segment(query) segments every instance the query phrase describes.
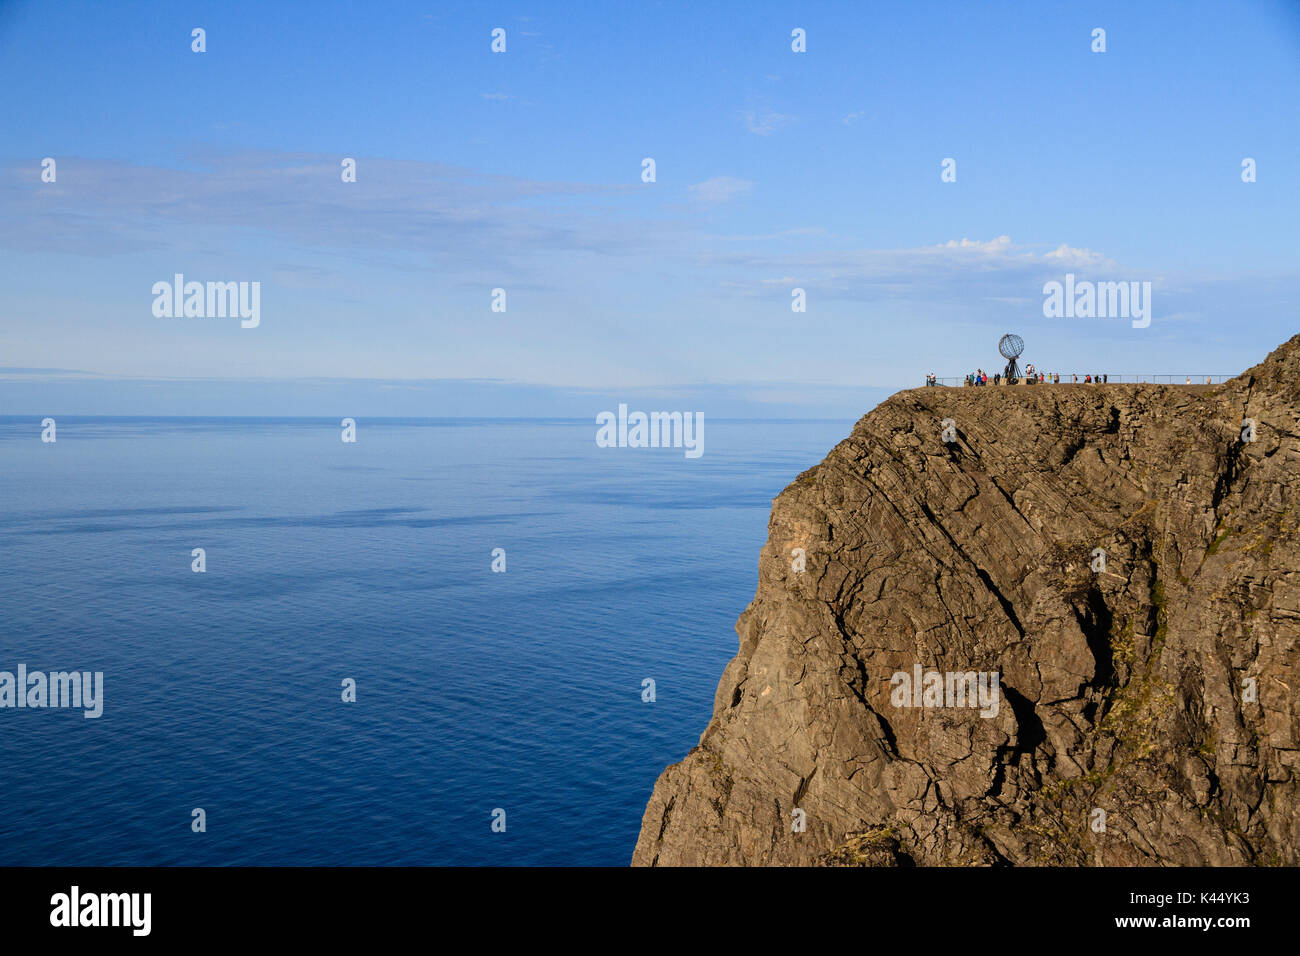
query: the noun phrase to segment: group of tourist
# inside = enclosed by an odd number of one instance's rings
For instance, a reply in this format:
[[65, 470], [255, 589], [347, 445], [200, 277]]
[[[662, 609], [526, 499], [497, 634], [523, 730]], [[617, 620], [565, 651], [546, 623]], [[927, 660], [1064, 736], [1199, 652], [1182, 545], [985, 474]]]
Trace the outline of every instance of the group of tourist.
[[[991, 379], [983, 369], [978, 369], [973, 373], [965, 375], [963, 384], [967, 386], [982, 386], [990, 384], [1001, 385], [1003, 378], [1001, 373], [995, 373]], [[1031, 384], [1060, 384], [1061, 379], [1060, 373], [1047, 373], [1037, 372], [1032, 364], [1026, 367], [1024, 380]], [[1088, 372], [1083, 379], [1084, 384], [1108, 384], [1108, 373], [1094, 375]], [[938, 381], [933, 372], [925, 377], [925, 386], [938, 386]], [[1077, 374], [1070, 374], [1071, 383], [1079, 383], [1080, 379]]]
[[[1023, 379], [1032, 384], [1058, 384], [1062, 381], [1060, 373], [1042, 373], [1036, 371], [1031, 363], [1026, 369]], [[976, 371], [966, 375], [963, 384], [970, 386], [980, 386], [990, 384], [1001, 384], [1003, 377], [1000, 373], [994, 374], [991, 379], [981, 368]], [[1108, 373], [1095, 374], [1087, 373], [1082, 378], [1083, 384], [1108, 384]], [[933, 372], [925, 377], [925, 386], [938, 386], [938, 380]], [[1078, 383], [1082, 380], [1077, 374], [1071, 374], [1068, 379], [1072, 383]], [[1206, 376], [1204, 384], [1209, 385], [1213, 382], [1213, 376]], [[1187, 375], [1185, 384], [1193, 385], [1192, 378]]]

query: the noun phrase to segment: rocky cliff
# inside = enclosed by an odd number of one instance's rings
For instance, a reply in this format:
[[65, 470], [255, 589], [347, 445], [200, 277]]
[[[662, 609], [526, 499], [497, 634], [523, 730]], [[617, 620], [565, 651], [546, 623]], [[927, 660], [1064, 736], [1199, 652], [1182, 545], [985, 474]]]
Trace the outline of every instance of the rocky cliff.
[[[709, 725], [686, 758], [662, 772], [646, 809], [633, 865], [798, 864], [1296, 865], [1300, 860], [1300, 417], [1300, 335], [1222, 387], [1082, 385], [917, 389], [898, 393], [864, 417], [822, 463], [801, 475], [774, 500], [755, 598], [739, 619], [740, 651], [723, 672]], [[954, 692], [969, 677], [993, 675], [1001, 706], [972, 707]], [[917, 676], [934, 672], [942, 688], [926, 676], [910, 700], [902, 691]]]

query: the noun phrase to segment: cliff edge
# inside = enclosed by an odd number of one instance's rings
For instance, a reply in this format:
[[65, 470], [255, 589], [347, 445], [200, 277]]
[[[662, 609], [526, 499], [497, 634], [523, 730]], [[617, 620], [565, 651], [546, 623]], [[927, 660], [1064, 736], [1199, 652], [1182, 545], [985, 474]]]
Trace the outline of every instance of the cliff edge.
[[755, 598], [736, 623], [741, 647], [720, 678], [711, 720], [695, 749], [659, 777], [645, 813], [633, 865], [1295, 865], [1300, 863], [1300, 650], [1300, 339], [1298, 334], [1257, 366], [1221, 386], [1081, 385], [913, 389], [896, 394], [865, 416], [823, 462], [800, 476], [774, 500]]

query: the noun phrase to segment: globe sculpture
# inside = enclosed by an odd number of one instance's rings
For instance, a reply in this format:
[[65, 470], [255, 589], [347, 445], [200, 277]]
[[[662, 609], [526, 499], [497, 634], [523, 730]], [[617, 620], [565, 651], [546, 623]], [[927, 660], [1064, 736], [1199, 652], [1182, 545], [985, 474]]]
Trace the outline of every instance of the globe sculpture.
[[1020, 336], [1009, 333], [1002, 336], [998, 345], [999, 353], [1008, 360], [1003, 374], [1006, 381], [1010, 384], [1015, 384], [1021, 374], [1016, 359], [1023, 353], [1024, 343]]

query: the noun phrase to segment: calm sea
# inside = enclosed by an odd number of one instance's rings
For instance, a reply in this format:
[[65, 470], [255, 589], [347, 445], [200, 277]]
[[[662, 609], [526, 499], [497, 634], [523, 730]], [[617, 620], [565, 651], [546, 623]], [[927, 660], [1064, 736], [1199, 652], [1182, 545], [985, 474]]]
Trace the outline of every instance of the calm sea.
[[[0, 709], [0, 864], [623, 865], [630, 859], [646, 799], [659, 772], [695, 744], [709, 717], [717, 680], [737, 646], [733, 622], [752, 597], [772, 497], [849, 433], [851, 423], [706, 421], [704, 457], [686, 460], [681, 449], [598, 449], [593, 421], [359, 420], [356, 444], [342, 443], [338, 420], [58, 418], [56, 443], [41, 443], [39, 418], [0, 418], [0, 671], [103, 671], [103, 717], [86, 720], [80, 710]], [[206, 573], [190, 570], [194, 548], [206, 549]], [[193, 808], [206, 811], [206, 833], [191, 830]], [[340, 700], [345, 678], [356, 680], [356, 703]], [[496, 548], [505, 550], [506, 572], [491, 571]], [[655, 702], [642, 702], [644, 679], [655, 680]], [[497, 808], [505, 810], [505, 833], [490, 828]]]

